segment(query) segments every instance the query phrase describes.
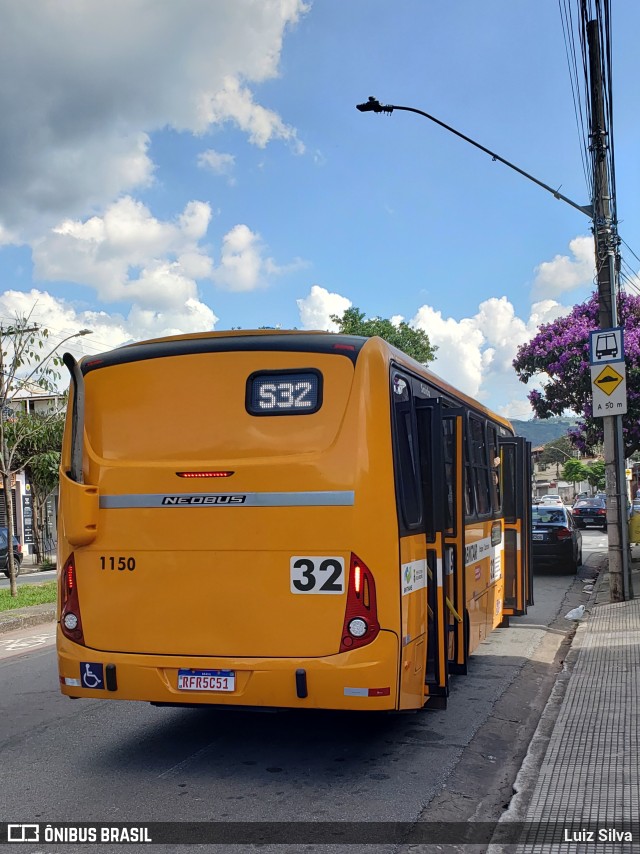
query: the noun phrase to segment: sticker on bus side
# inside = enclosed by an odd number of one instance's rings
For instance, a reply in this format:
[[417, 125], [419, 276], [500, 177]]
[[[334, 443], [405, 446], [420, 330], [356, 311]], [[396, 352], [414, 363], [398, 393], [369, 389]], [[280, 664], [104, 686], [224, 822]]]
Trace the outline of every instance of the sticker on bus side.
[[102, 663], [92, 662], [81, 662], [80, 667], [81, 687], [93, 689], [98, 689], [102, 690], [105, 688], [104, 675], [104, 667]]
[[470, 544], [465, 547], [465, 566], [469, 566], [481, 560], [489, 555], [491, 551], [491, 537], [487, 537]]
[[293, 556], [290, 560], [290, 593], [300, 594], [304, 593], [315, 594], [343, 594], [345, 589], [345, 567], [344, 558], [337, 556]]
[[402, 564], [401, 571], [402, 595], [404, 596], [410, 593], [423, 588], [426, 586], [426, 559], [421, 559]]
[[492, 551], [492, 555], [490, 563], [490, 582], [501, 578], [502, 572], [502, 556], [503, 550], [494, 548]]

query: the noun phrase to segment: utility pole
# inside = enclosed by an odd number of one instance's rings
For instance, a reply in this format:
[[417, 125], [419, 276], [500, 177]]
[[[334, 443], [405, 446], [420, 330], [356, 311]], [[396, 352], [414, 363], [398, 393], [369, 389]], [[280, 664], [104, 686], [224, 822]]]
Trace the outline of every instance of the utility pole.
[[[615, 201], [612, 196], [612, 181], [607, 160], [608, 136], [605, 118], [601, 50], [597, 19], [586, 22], [589, 54], [591, 118], [591, 147], [593, 167], [593, 215], [599, 306], [599, 324], [601, 329], [610, 329], [618, 326], [617, 296], [618, 290], [618, 253], [619, 239], [614, 219]], [[609, 572], [611, 601], [617, 602], [632, 598], [627, 521], [627, 502], [624, 447], [622, 428], [622, 416], [603, 416], [606, 493], [607, 497], [607, 518], [609, 545]]]

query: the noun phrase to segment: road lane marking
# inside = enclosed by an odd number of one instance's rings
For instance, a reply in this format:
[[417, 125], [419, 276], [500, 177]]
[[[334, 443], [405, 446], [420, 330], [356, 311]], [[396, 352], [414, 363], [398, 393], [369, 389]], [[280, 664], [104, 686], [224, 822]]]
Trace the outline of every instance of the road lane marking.
[[34, 648], [43, 645], [52, 640], [55, 640], [55, 633], [34, 635], [30, 637], [10, 638], [4, 638], [0, 637], [0, 648], [6, 651], [10, 651]]

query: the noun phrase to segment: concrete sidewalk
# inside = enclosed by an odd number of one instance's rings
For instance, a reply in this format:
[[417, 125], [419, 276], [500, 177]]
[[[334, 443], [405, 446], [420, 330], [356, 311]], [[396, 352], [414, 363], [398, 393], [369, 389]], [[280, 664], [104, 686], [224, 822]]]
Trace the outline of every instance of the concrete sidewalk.
[[[542, 852], [596, 852], [603, 853], [640, 852], [640, 598], [611, 604], [609, 593], [609, 575], [605, 565], [587, 602], [584, 618], [578, 623], [571, 648], [546, 707], [514, 786], [515, 794], [493, 838], [513, 838], [503, 823], [514, 822], [521, 824], [520, 844], [496, 844], [489, 846], [488, 854]], [[632, 557], [632, 591], [640, 597], [640, 548], [635, 546]]]

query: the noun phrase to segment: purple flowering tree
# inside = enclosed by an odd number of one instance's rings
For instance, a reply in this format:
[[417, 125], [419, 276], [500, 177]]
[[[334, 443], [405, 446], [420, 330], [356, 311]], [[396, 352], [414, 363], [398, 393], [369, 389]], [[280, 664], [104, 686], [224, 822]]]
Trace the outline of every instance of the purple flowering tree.
[[[528, 398], [536, 415], [540, 418], [563, 415], [568, 409], [582, 418], [569, 433], [573, 446], [588, 454], [603, 441], [602, 418], [592, 418], [591, 385], [589, 358], [589, 333], [599, 327], [598, 295], [594, 294], [589, 300], [574, 307], [570, 314], [542, 326], [532, 341], [520, 346], [513, 364], [520, 380], [526, 384], [533, 376], [546, 375], [542, 382], [542, 391], [532, 390]], [[622, 418], [626, 457], [640, 449], [640, 297], [620, 292], [618, 296], [618, 323], [624, 330], [628, 412]]]

